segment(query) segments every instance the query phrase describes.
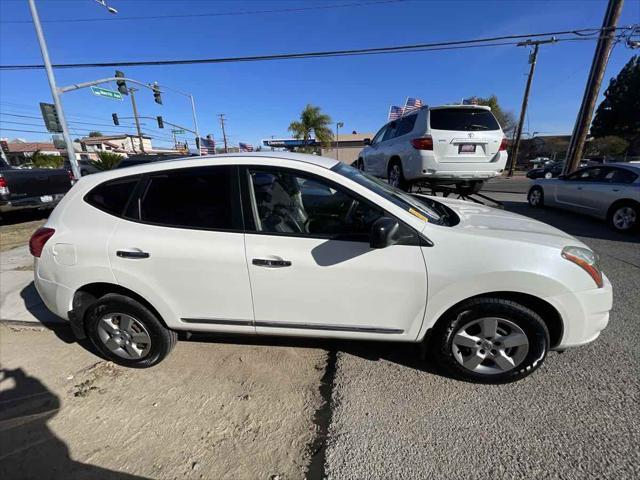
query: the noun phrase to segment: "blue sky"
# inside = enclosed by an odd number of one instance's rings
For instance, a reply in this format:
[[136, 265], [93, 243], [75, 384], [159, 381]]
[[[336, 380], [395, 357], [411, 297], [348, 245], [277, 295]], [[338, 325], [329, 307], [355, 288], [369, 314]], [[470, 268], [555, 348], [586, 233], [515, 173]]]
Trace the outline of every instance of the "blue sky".
[[[508, 1], [409, 1], [301, 11], [230, 16], [43, 24], [53, 63], [143, 60], [236, 56], [399, 45], [594, 27], [601, 26], [606, 0]], [[415, 96], [432, 105], [459, 101], [462, 97], [497, 95], [503, 107], [518, 115], [528, 68], [526, 47], [505, 46], [491, 48], [351, 57], [226, 64], [125, 68], [126, 76], [146, 82], [156, 81], [192, 93], [196, 99], [201, 133], [222, 137], [216, 114], [226, 112], [228, 133], [233, 144], [241, 141], [258, 144], [261, 138], [287, 136], [287, 127], [307, 103], [318, 105], [336, 121], [344, 121], [344, 131], [375, 132], [385, 121], [390, 104], [401, 104], [407, 96]], [[549, 133], [571, 133], [595, 47], [595, 41], [559, 43], [541, 47], [525, 130]], [[136, 16], [232, 12], [350, 4], [368, 0], [286, 1], [240, 1], [110, 0], [121, 16]], [[44, 71], [0, 71], [0, 127], [44, 131], [44, 127], [7, 122], [42, 124], [40, 120], [10, 115], [39, 116], [38, 102], [52, 100]], [[111, 112], [131, 116], [130, 102], [101, 99], [84, 89], [62, 96], [75, 138], [93, 128], [108, 133], [128, 130], [111, 126]], [[0, 24], [0, 64], [42, 63], [32, 24]], [[109, 18], [109, 14], [92, 0], [37, 0], [42, 21], [66, 18]], [[164, 94], [164, 106], [155, 105], [150, 92], [142, 91], [137, 96], [141, 116], [161, 116], [175, 124], [192, 125], [189, 101], [178, 95]], [[113, 75], [113, 68], [56, 70], [59, 86]], [[0, 21], [30, 20], [27, 0], [0, 0]], [[613, 50], [605, 77], [605, 83], [621, 69], [634, 52], [620, 44]], [[626, 0], [619, 26], [640, 22], [640, 0]], [[153, 121], [146, 120], [143, 129], [158, 137], [157, 146], [167, 146], [169, 130], [157, 130]], [[47, 140], [47, 134], [2, 130], [0, 136]]]

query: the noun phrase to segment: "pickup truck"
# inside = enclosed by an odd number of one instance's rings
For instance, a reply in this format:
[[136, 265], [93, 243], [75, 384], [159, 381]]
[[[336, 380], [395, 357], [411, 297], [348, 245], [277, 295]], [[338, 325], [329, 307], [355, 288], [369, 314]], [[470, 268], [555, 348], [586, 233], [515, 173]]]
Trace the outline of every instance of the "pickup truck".
[[53, 209], [67, 191], [71, 188], [72, 183], [68, 172], [63, 169], [21, 169], [12, 167], [0, 158], [0, 215], [9, 212], [26, 209]]

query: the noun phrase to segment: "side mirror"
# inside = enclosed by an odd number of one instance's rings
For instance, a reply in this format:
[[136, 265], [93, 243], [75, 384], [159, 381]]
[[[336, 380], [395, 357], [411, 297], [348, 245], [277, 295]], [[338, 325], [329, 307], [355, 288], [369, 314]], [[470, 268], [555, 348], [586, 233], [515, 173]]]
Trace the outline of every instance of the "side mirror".
[[363, 141], [364, 145], [366, 146], [371, 145], [371, 139], [369, 138], [365, 138]]
[[370, 238], [370, 248], [384, 248], [396, 244], [399, 240], [399, 224], [397, 220], [387, 217], [381, 217], [372, 224]]

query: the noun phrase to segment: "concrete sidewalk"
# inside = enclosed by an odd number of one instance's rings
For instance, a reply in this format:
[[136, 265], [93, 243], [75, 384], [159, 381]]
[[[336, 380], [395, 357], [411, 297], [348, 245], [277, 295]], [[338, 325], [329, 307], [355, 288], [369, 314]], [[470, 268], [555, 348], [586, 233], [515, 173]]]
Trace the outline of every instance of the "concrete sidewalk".
[[4, 252], [0, 252], [0, 320], [7, 320], [40, 323], [52, 323], [65, 321], [51, 313], [45, 306], [36, 291], [33, 281], [33, 259], [26, 245]]

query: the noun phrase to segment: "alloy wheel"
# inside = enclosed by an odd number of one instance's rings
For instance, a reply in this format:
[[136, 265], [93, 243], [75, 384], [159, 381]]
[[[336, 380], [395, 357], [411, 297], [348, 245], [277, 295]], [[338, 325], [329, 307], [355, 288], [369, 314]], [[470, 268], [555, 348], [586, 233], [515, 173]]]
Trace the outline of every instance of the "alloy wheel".
[[531, 191], [529, 195], [529, 203], [533, 206], [537, 206], [540, 204], [541, 196], [541, 192], [540, 190], [536, 188]]
[[142, 323], [130, 315], [122, 313], [110, 313], [100, 318], [97, 329], [99, 337], [105, 346], [114, 354], [122, 358], [130, 360], [137, 360], [143, 358], [149, 353], [151, 346], [151, 339], [148, 331]]
[[488, 375], [492, 375], [504, 373], [518, 367], [525, 359], [529, 350], [529, 340], [523, 329], [510, 320], [494, 317], [484, 317], [472, 321], [466, 324], [455, 333], [451, 347], [453, 355], [457, 362], [465, 368], [473, 372]]
[[628, 230], [635, 226], [637, 218], [636, 210], [629, 206], [625, 206], [618, 209], [614, 212], [612, 219], [613, 224], [617, 230]]

